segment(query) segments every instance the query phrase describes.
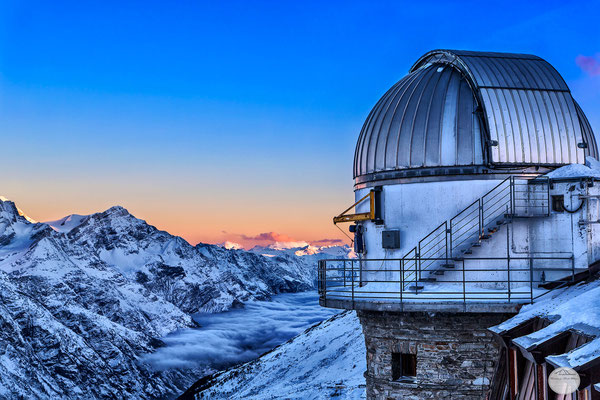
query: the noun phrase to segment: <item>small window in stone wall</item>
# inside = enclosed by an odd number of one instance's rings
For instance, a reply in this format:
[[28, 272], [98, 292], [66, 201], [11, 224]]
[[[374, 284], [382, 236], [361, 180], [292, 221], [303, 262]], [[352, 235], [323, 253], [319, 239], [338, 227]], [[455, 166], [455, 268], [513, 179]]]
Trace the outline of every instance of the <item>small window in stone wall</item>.
[[412, 378], [416, 376], [416, 354], [410, 354], [398, 353], [392, 352], [392, 380], [396, 381], [405, 378]]

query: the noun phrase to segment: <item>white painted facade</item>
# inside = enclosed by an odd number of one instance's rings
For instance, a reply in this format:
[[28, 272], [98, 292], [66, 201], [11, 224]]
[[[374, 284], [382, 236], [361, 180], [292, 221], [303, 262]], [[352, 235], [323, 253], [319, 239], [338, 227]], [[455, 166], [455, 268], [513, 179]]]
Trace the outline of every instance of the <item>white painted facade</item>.
[[[552, 211], [550, 203], [550, 215], [541, 217], [515, 218], [509, 223], [499, 226], [498, 230], [488, 240], [482, 240], [480, 246], [472, 248], [472, 253], [462, 256], [465, 260], [466, 279], [473, 287], [490, 288], [499, 288], [511, 281], [511, 287], [527, 286], [530, 279], [530, 268], [533, 268], [533, 281], [550, 281], [563, 278], [570, 273], [566, 268], [578, 272], [587, 268], [590, 263], [600, 258], [600, 223], [589, 223], [600, 219], [600, 200], [589, 196], [600, 196], [600, 183], [590, 184], [589, 178], [552, 182], [549, 188], [549, 199], [556, 195], [563, 195], [565, 207], [569, 210], [578, 210], [572, 213]], [[383, 225], [369, 221], [363, 222], [365, 251], [361, 257], [365, 260], [381, 260], [362, 263], [362, 283], [373, 281], [400, 281], [400, 260], [427, 235], [442, 223], [449, 220], [502, 181], [498, 179], [474, 179], [390, 184], [382, 185]], [[382, 232], [386, 230], [400, 230], [400, 249], [383, 249]], [[453, 270], [446, 270], [443, 275], [433, 275], [438, 283], [463, 281], [462, 265]], [[366, 195], [372, 188], [363, 188], [355, 191], [356, 201]], [[357, 206], [357, 212], [367, 212], [370, 204], [366, 201]], [[504, 258], [501, 260], [471, 260], [474, 258]], [[441, 261], [430, 266], [431, 270], [439, 269]], [[537, 258], [532, 261], [519, 258]], [[510, 277], [505, 270], [510, 267]], [[505, 260], [511, 258], [510, 264]]]

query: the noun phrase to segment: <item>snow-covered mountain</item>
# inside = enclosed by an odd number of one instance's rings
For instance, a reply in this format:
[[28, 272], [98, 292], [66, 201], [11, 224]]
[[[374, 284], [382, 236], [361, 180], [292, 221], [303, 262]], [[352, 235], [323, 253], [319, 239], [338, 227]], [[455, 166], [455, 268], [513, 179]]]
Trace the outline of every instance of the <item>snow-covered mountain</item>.
[[347, 245], [315, 246], [308, 244], [304, 246], [296, 247], [286, 247], [276, 244], [265, 246], [255, 246], [249, 250], [254, 253], [267, 256], [287, 255], [300, 257], [315, 256], [312, 258], [307, 258], [313, 261], [319, 259], [344, 258], [355, 258], [356, 256], [353, 250]]
[[219, 246], [202, 244], [193, 246], [134, 217], [122, 207], [114, 207], [104, 212], [86, 216], [74, 215], [48, 223], [36, 223], [27, 217], [10, 201], [0, 200], [0, 369], [0, 398], [162, 398], [188, 387], [202, 372], [193, 370], [156, 372], [138, 360], [140, 354], [147, 353], [162, 345], [160, 338], [173, 330], [195, 326], [190, 313], [223, 311], [249, 300], [266, 299], [276, 293], [299, 291], [314, 287], [316, 270], [313, 256], [293, 257], [286, 254], [269, 257], [241, 250], [228, 250]]
[[365, 379], [363, 374], [366, 369], [366, 358], [364, 340], [361, 327], [355, 312], [347, 311], [336, 315], [312, 327], [258, 359], [206, 377], [200, 380], [178, 399], [182, 400], [203, 399], [251, 400], [290, 399], [306, 400], [330, 398], [351, 399], [365, 399]]

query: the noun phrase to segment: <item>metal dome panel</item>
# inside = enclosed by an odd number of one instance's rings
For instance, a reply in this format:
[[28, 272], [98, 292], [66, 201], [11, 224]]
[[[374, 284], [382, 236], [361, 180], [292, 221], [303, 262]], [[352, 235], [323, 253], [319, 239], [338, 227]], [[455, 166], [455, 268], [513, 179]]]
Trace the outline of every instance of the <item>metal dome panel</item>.
[[484, 127], [489, 139], [489, 162], [493, 164], [541, 165], [559, 165], [584, 162], [585, 152], [578, 145], [584, 141], [575, 104], [568, 87], [558, 72], [546, 61], [536, 56], [523, 54], [495, 53], [448, 50], [437, 50], [425, 54], [416, 62], [411, 71], [423, 68], [432, 63], [440, 63], [453, 65], [467, 77], [481, 106], [485, 119]]
[[568, 87], [558, 72], [546, 61], [534, 55], [445, 50], [436, 50], [423, 55], [412, 67], [409, 74], [393, 86], [379, 101], [369, 115], [362, 129], [355, 152], [354, 175], [357, 183], [400, 176], [411, 176], [418, 173], [434, 175], [445, 173], [422, 170], [429, 167], [465, 167], [488, 168], [545, 166], [550, 167], [573, 163], [584, 163], [586, 154], [598, 157], [598, 146], [588, 121], [572, 97]]
[[585, 150], [585, 155], [593, 157], [598, 160], [599, 156], [597, 143], [593, 132], [590, 123], [577, 102], [574, 102], [581, 125], [581, 127], [583, 138], [587, 146]]
[[392, 87], [380, 100], [372, 110], [363, 127], [357, 146], [355, 157], [355, 177], [376, 172], [403, 169], [457, 165], [481, 165], [483, 161], [480, 124], [474, 113], [475, 109], [475, 99], [467, 82], [455, 68], [442, 65], [431, 65], [408, 75]]

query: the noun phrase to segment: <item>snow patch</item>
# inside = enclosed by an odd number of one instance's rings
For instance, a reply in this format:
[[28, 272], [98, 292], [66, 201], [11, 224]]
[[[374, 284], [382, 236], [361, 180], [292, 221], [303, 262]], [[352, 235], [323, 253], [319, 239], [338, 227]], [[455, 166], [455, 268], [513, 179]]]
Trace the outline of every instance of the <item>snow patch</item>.
[[594, 158], [590, 156], [586, 157], [585, 165], [581, 164], [571, 164], [557, 169], [544, 175], [552, 179], [569, 178], [587, 177], [596, 178], [600, 178], [600, 162]]
[[84, 220], [90, 216], [88, 215], [83, 215], [73, 214], [58, 220], [45, 222], [45, 224], [49, 225], [56, 231], [62, 233], [67, 233], [77, 227], [81, 225]]

